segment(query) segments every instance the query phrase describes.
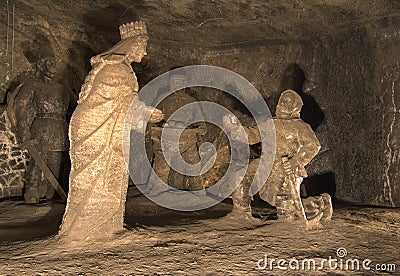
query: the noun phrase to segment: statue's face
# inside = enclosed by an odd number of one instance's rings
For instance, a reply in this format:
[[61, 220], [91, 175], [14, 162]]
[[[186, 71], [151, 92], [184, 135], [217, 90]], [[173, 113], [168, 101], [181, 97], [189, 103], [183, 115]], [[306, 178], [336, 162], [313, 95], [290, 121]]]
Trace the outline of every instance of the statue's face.
[[131, 62], [135, 62], [140, 63], [145, 55], [147, 55], [147, 41], [141, 42], [143, 43], [133, 45], [126, 55], [127, 60], [131, 63]]
[[300, 112], [303, 104], [301, 100], [298, 95], [294, 92], [288, 92], [290, 93], [285, 93], [280, 96], [276, 110], [277, 116], [283, 118], [293, 118], [300, 117]]
[[170, 89], [173, 90], [177, 90], [181, 89], [186, 86], [186, 79], [184, 75], [172, 75], [170, 79]]
[[55, 75], [56, 71], [56, 63], [55, 59], [51, 58], [47, 58], [42, 60], [41, 60], [38, 66], [39, 66], [39, 69], [42, 76], [47, 79], [53, 79]]

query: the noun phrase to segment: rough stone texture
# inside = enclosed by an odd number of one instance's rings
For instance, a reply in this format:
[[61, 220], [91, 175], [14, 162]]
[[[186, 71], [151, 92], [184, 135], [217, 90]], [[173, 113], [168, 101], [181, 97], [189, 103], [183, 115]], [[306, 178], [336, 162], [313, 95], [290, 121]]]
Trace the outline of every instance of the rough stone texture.
[[375, 34], [376, 40], [374, 50], [375, 66], [373, 84], [373, 88], [376, 92], [374, 108], [375, 118], [377, 122], [376, 130], [377, 134], [381, 136], [380, 144], [375, 150], [377, 157], [378, 164], [384, 164], [384, 166], [376, 166], [372, 169], [377, 169], [377, 178], [373, 185], [379, 187], [380, 193], [375, 195], [371, 202], [374, 204], [400, 207], [400, 161], [399, 157], [400, 153], [400, 79], [399, 73], [400, 69], [400, 49], [398, 46], [400, 42], [400, 36], [396, 27], [399, 20], [390, 23], [383, 20], [378, 26], [381, 26]]
[[330, 104], [326, 109], [326, 121], [331, 137], [331, 143], [332, 165], [335, 173], [337, 184], [337, 196], [341, 199], [362, 202], [368, 202], [368, 197], [374, 196], [377, 192], [373, 184], [376, 180], [376, 169], [369, 167], [375, 165], [371, 161], [375, 159], [371, 150], [380, 146], [379, 137], [373, 137], [376, 126], [373, 121], [372, 103], [375, 96], [372, 90], [372, 59], [370, 58], [373, 53], [365, 32], [359, 30], [349, 34], [335, 44], [335, 51], [328, 52], [328, 73], [326, 97]]
[[6, 111], [3, 111], [0, 117], [0, 188], [0, 198], [18, 196], [22, 196], [24, 185], [24, 177], [25, 169], [29, 161], [29, 154], [24, 150], [20, 146], [16, 139], [15, 135], [10, 128], [10, 123]]
[[198, 57], [202, 64], [224, 67], [237, 73], [249, 80], [260, 92], [267, 101], [269, 100], [268, 104], [272, 112], [273, 112], [282, 89], [284, 78], [286, 74], [286, 69], [293, 64], [298, 64], [306, 72], [310, 71], [309, 67], [312, 61], [312, 45], [309, 41], [295, 40], [289, 42], [282, 40], [272, 40], [261, 43], [251, 43], [253, 42], [233, 44], [228, 46], [210, 49]]
[[335, 62], [329, 64], [329, 77], [327, 83], [327, 98], [331, 104], [326, 107], [326, 120], [331, 136], [331, 162], [337, 181], [336, 196], [340, 199], [367, 204], [400, 207], [399, 184], [399, 148], [398, 143], [399, 135], [398, 131], [399, 127], [398, 109], [399, 101], [399, 57], [398, 38], [382, 35], [384, 29], [372, 35], [363, 30], [359, 30], [345, 37], [336, 44], [336, 52], [331, 52], [328, 59]]
[[[59, 67], [61, 79], [67, 81], [77, 92], [90, 68], [89, 57], [109, 47], [118, 40], [118, 25], [139, 17], [148, 23], [149, 33], [151, 40], [148, 51], [149, 57], [144, 60], [143, 68], [148, 69], [145, 78], [139, 75], [140, 81], [145, 82], [155, 75], [160, 67], [164, 71], [176, 65], [170, 62], [187, 64], [196, 59], [201, 53], [203, 47], [217, 46], [221, 48], [240, 43], [269, 45], [271, 41], [283, 39], [289, 44], [298, 39], [313, 41], [322, 37], [333, 36], [365, 24], [365, 20], [375, 20], [392, 14], [400, 5], [397, 1], [338, 1], [307, 0], [300, 3], [296, 0], [263, 1], [259, 0], [249, 2], [221, 0], [217, 2], [210, 0], [200, 2], [196, 0], [176, 1], [139, 1], [134, 3], [128, 0], [111, 1], [99, 0], [94, 3], [82, 1], [9, 0], [1, 3], [0, 15], [1, 29], [0, 35], [2, 40], [0, 56], [3, 62], [1, 85], [3, 94], [12, 81], [33, 69], [29, 59], [42, 43], [48, 43], [57, 51], [57, 58], [61, 59]], [[169, 58], [170, 54], [162, 55], [160, 48], [179, 57]], [[12, 33], [12, 16], [14, 4], [14, 40]], [[187, 50], [192, 50], [193, 54], [187, 56]]]

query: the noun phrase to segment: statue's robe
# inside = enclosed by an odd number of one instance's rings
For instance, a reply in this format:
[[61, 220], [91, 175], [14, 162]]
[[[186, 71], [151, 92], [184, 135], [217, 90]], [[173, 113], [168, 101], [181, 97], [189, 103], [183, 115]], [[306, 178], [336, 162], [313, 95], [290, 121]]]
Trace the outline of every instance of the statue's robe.
[[59, 234], [80, 239], [88, 239], [111, 235], [117, 231], [122, 230], [129, 176], [127, 166], [124, 160], [122, 146], [122, 137], [125, 118], [130, 105], [137, 94], [138, 88], [136, 77], [130, 65], [121, 60], [105, 60], [98, 56], [92, 59], [93, 68], [86, 79], [81, 92], [77, 107], [72, 117], [69, 131], [70, 137], [70, 153], [72, 166], [70, 176], [70, 187], [68, 201], [61, 228]]

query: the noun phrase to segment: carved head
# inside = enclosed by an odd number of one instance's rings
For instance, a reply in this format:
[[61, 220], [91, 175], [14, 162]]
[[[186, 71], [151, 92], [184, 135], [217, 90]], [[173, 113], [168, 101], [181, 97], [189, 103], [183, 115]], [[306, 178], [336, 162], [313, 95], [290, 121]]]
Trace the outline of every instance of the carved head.
[[126, 58], [129, 63], [135, 62], [139, 63], [146, 54], [147, 56], [147, 46], [148, 36], [140, 35], [142, 36], [137, 36], [133, 38], [132, 38], [128, 40], [133, 40], [130, 42], [130, 46], [126, 54]]
[[287, 90], [283, 92], [282, 93], [279, 99], [276, 109], [276, 114], [277, 118], [289, 119], [292, 118], [300, 118], [300, 112], [303, 105], [303, 102], [300, 96], [295, 91], [291, 90]]
[[147, 53], [146, 49], [148, 40], [147, 29], [145, 23], [141, 21], [124, 24], [119, 27], [121, 37], [121, 41], [120, 41], [112, 47], [106, 51], [100, 54], [92, 60], [95, 62], [99, 56], [106, 59], [114, 56], [120, 56], [124, 58], [128, 63], [136, 62], [140, 63], [142, 59]]
[[121, 25], [119, 28], [121, 39], [121, 41], [128, 41], [131, 46], [126, 53], [126, 59], [130, 62], [141, 62], [142, 58], [148, 54], [146, 50], [148, 37], [146, 24], [142, 21], [133, 22]]
[[53, 51], [50, 46], [45, 45], [40, 48], [38, 60], [36, 64], [36, 68], [38, 77], [43, 79], [46, 81], [52, 80], [54, 78], [56, 71], [56, 60]]
[[185, 75], [179, 74], [174, 74], [170, 76], [170, 89], [173, 90], [179, 90], [186, 86], [186, 79]]

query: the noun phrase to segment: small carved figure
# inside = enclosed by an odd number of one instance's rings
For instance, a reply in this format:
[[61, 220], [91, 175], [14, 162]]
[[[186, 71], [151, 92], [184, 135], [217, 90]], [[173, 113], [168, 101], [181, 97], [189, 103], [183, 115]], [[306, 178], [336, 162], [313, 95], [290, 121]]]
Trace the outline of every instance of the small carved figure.
[[[223, 123], [232, 136], [231, 153], [236, 150], [236, 160], [232, 157], [232, 175], [229, 176], [228, 180], [230, 184], [235, 182], [235, 181], [241, 173], [241, 171], [248, 163], [248, 167], [245, 175], [243, 179], [232, 193], [233, 209], [229, 216], [236, 218], [244, 219], [248, 221], [257, 223], [260, 221], [252, 216], [251, 205], [251, 198], [249, 194], [252, 178], [255, 174], [256, 170], [255, 162], [246, 163], [249, 162], [249, 156], [247, 156], [245, 148], [249, 146], [236, 135], [240, 132], [236, 129], [240, 127], [238, 118], [234, 115], [226, 115], [223, 119]], [[247, 135], [250, 128], [244, 127]], [[256, 144], [250, 142], [250, 144]]]
[[[327, 193], [320, 196], [304, 198], [300, 198], [300, 185], [304, 177], [307, 177], [305, 166], [313, 159], [320, 149], [320, 143], [309, 125], [300, 119], [300, 113], [303, 103], [301, 98], [294, 90], [285, 90], [281, 95], [276, 110], [276, 117], [273, 121], [275, 126], [276, 136], [276, 149], [275, 158], [271, 172], [266, 182], [261, 188], [259, 192], [260, 197], [271, 205], [276, 206], [278, 214], [278, 218], [287, 220], [300, 219], [329, 220], [332, 215], [332, 209], [331, 198]], [[260, 143], [261, 139], [258, 129], [256, 127], [245, 129], [250, 144]], [[251, 177], [244, 180], [237, 190], [242, 189], [244, 190], [242, 201], [247, 203], [248, 190], [253, 178]], [[256, 170], [260, 161], [257, 159], [252, 161], [249, 165], [248, 173]], [[224, 118], [224, 122], [233, 129], [236, 127], [229, 123], [229, 118]]]
[[[172, 128], [178, 131], [186, 127], [188, 122], [195, 118], [203, 118], [203, 114], [195, 114], [200, 108], [196, 110], [186, 108], [183, 116], [179, 116], [179, 120], [170, 120], [161, 127], [152, 127], [151, 134], [155, 156], [153, 166], [155, 172], [162, 181], [172, 187], [183, 190], [199, 190], [203, 189], [200, 176], [190, 176], [181, 174], [170, 168], [164, 156], [161, 146], [161, 136], [163, 128]], [[182, 132], [179, 143], [180, 153], [170, 153], [173, 155], [180, 154], [184, 160], [190, 164], [195, 164], [201, 161], [198, 150], [198, 144], [201, 143], [201, 138], [206, 132], [206, 128], [203, 122], [193, 124]], [[173, 113], [180, 108], [188, 104], [198, 102], [195, 98], [186, 93], [185, 89], [180, 89], [170, 95], [161, 102], [158, 106], [165, 116], [166, 121]], [[186, 81], [184, 75], [175, 74], [170, 77], [170, 89], [173, 90], [184, 87]], [[150, 189], [150, 194], [155, 195], [164, 191], [155, 190], [155, 186]], [[150, 178], [149, 184], [151, 185], [154, 174]], [[175, 164], [175, 160], [170, 160]], [[166, 140], [168, 141], [168, 136]]]
[[[206, 188], [210, 187], [218, 182], [225, 174], [229, 166], [231, 157], [231, 148], [229, 145], [229, 141], [224, 131], [217, 128], [215, 131], [217, 134], [212, 142], [215, 147], [217, 151], [217, 155], [215, 161], [211, 169], [206, 172], [202, 175], [203, 186]], [[247, 127], [251, 127], [255, 125], [255, 121], [251, 119], [251, 117], [237, 110], [234, 110], [233, 113], [236, 117], [243, 125]], [[207, 155], [204, 162], [204, 163], [208, 162]], [[223, 102], [226, 104], [227, 100]], [[209, 126], [213, 128], [213, 125]], [[222, 191], [221, 195], [224, 193]], [[250, 156], [251, 159], [251, 153]]]
[[[120, 27], [121, 41], [108, 50], [92, 58], [91, 63], [93, 68], [87, 77], [80, 93], [77, 107], [72, 117], [70, 127], [71, 157], [72, 165], [70, 177], [70, 192], [66, 209], [61, 227], [60, 233], [74, 239], [87, 239], [112, 236], [116, 232], [123, 229], [126, 196], [129, 176], [128, 169], [123, 157], [122, 140], [124, 123], [129, 106], [137, 95], [139, 89], [135, 74], [131, 66], [132, 62], [140, 62], [145, 55], [148, 38], [147, 29], [142, 21], [125, 24]], [[154, 110], [149, 122], [157, 122], [163, 119], [163, 114], [158, 110]]]
[[[37, 78], [26, 82], [19, 86], [11, 97], [8, 107], [17, 136], [24, 147], [31, 147], [30, 153], [33, 157], [26, 171], [25, 178], [25, 189], [24, 198], [27, 203], [37, 203], [41, 198], [45, 197], [50, 200], [54, 194], [54, 190], [53, 185], [49, 182], [47, 170], [43, 170], [43, 166], [48, 167], [53, 175], [57, 178], [59, 174], [62, 155], [62, 152], [68, 150], [68, 126], [66, 120], [68, 108], [74, 105], [76, 101], [76, 96], [68, 87], [54, 81], [56, 66], [55, 57], [51, 49], [47, 46], [43, 46], [40, 50], [36, 68]], [[33, 150], [39, 153], [35, 156]]]

